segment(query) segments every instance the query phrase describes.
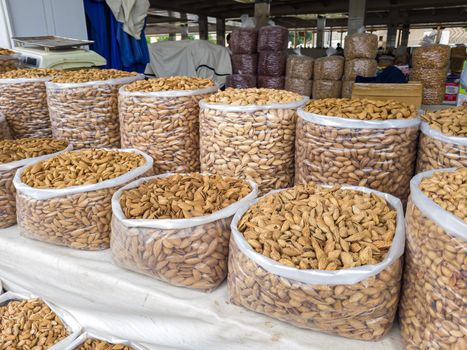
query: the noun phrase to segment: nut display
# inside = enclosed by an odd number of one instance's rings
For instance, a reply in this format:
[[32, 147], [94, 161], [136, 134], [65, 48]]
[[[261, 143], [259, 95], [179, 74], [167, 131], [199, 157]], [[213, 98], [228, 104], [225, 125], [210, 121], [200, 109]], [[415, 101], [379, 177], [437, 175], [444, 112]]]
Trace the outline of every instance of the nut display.
[[376, 76], [377, 66], [377, 62], [375, 59], [359, 58], [355, 58], [357, 59], [345, 60], [345, 66], [344, 71], [343, 80], [347, 81], [351, 81], [355, 82], [356, 76], [368, 77], [372, 77]]
[[237, 54], [251, 54], [256, 53], [257, 49], [257, 31], [254, 27], [250, 28], [251, 27], [242, 27], [240, 28], [236, 28], [232, 30], [232, 34], [230, 46], [231, 46], [232, 53]]
[[269, 76], [261, 76], [261, 75], [257, 77], [257, 86], [260, 88], [272, 89], [279, 90], [284, 88], [285, 84], [285, 80], [284, 76], [277, 77]]
[[314, 80], [341, 80], [344, 70], [344, 63], [345, 59], [341, 56], [331, 56], [319, 58], [314, 61], [314, 67], [313, 72]]
[[286, 64], [287, 60], [287, 51], [263, 51], [259, 53], [258, 60], [258, 75], [261, 76], [280, 77], [285, 75]]
[[74, 71], [68, 71], [55, 77], [50, 81], [46, 83], [49, 110], [52, 128], [52, 133], [55, 138], [66, 140], [76, 148], [118, 148], [120, 144], [120, 139], [118, 109], [118, 91], [120, 86], [142, 78], [134, 73], [125, 72], [111, 69], [107, 70], [91, 69], [82, 69]]
[[255, 88], [257, 84], [257, 80], [255, 75], [235, 74], [233, 74], [226, 77], [226, 87], [229, 88]]
[[[119, 209], [114, 211], [112, 224], [111, 247], [114, 261], [122, 267], [151, 276], [172, 284], [207, 291], [214, 289], [225, 279], [227, 272], [228, 247], [230, 235], [230, 223], [236, 208], [251, 197], [254, 190], [248, 183], [242, 180], [214, 175], [195, 174], [161, 176], [142, 180], [123, 189], [119, 198]], [[236, 204], [229, 213], [222, 213], [223, 209]]]
[[52, 135], [47, 100], [45, 82], [57, 72], [50, 69], [19, 69], [0, 74], [0, 112], [4, 114], [9, 124], [11, 133], [14, 138], [52, 137]]
[[407, 237], [403, 288], [399, 312], [402, 334], [407, 349], [464, 349], [466, 344], [465, 296], [467, 292], [467, 285], [464, 276], [467, 266], [467, 214], [466, 210], [467, 186], [467, 168], [462, 168], [449, 173], [443, 170], [420, 174], [411, 181], [413, 186], [407, 209], [406, 218]]
[[[229, 259], [228, 289], [231, 302], [303, 328], [321, 331], [360, 340], [379, 340], [390, 330], [396, 311], [400, 286], [402, 249], [398, 246], [403, 239], [403, 221], [397, 217], [403, 215], [400, 201], [396, 210], [384, 199], [374, 194], [348, 189], [326, 188], [310, 183], [268, 195], [260, 199], [246, 210], [239, 211], [233, 220]], [[352, 267], [367, 265], [368, 274], [360, 274]], [[264, 256], [273, 259], [264, 261]], [[390, 253], [392, 258], [385, 259]]]
[[300, 111], [297, 126], [296, 157], [296, 171], [295, 184], [312, 181], [329, 184], [345, 184], [363, 186], [391, 194], [399, 198], [405, 203], [409, 193], [409, 182], [414, 173], [419, 125], [415, 107], [394, 101], [376, 101], [364, 99], [327, 99], [310, 101], [304, 111]]
[[[35, 161], [28, 159], [55, 153], [64, 149], [67, 147], [67, 142], [50, 139], [21, 139], [17, 140], [6, 140], [0, 141], [0, 228], [8, 227], [16, 223], [16, 192], [13, 183], [13, 179], [17, 170], [28, 163]], [[23, 161], [16, 164], [12, 162]]]
[[119, 344], [112, 344], [102, 340], [92, 339], [86, 339], [80, 346], [75, 349], [78, 350], [132, 350], [134, 349], [130, 347], [125, 345]]
[[294, 78], [308, 80], [312, 78], [313, 74], [313, 70], [314, 60], [312, 57], [301, 55], [289, 55], [287, 59], [286, 74], [287, 78]]
[[413, 52], [412, 59], [412, 64], [416, 67], [422, 67], [431, 69], [442, 68], [449, 66], [450, 56], [450, 48], [448, 45], [432, 44], [415, 48]]
[[363, 58], [374, 59], [377, 54], [378, 42], [378, 38], [376, 35], [368, 33], [357, 33], [346, 36], [344, 44], [344, 55], [347, 60], [351, 60], [357, 58]]
[[15, 52], [7, 49], [0, 48], [0, 74], [13, 70], [17, 69], [18, 61], [18, 59]]
[[0, 305], [0, 349], [25, 349], [44, 350], [48, 349], [68, 336], [69, 333], [66, 327], [57, 315], [51, 310], [49, 306], [39, 299], [31, 299], [29, 300], [13, 300], [4, 305]]
[[465, 123], [467, 115], [467, 106], [459, 106], [425, 114], [422, 118], [424, 122], [422, 123], [417, 162], [417, 173], [433, 169], [455, 167], [467, 167], [467, 127]]
[[288, 29], [282, 26], [276, 25], [268, 25], [260, 28], [258, 32], [258, 51], [280, 51], [287, 50], [288, 45], [289, 41], [289, 34]]
[[286, 78], [285, 81], [285, 89], [289, 91], [294, 92], [303, 96], [311, 96], [312, 92], [313, 81], [312, 80], [308, 80], [296, 78]]
[[136, 148], [149, 154], [154, 160], [154, 174], [169, 172], [192, 172], [199, 171], [200, 166], [199, 155], [199, 101], [217, 90], [217, 86], [209, 79], [186, 77], [170, 77], [136, 81], [122, 88], [119, 98], [120, 130], [122, 147]]
[[232, 65], [233, 73], [236, 74], [252, 75], [256, 75], [257, 71], [258, 61], [258, 54], [233, 54], [232, 57]]
[[141, 176], [151, 174], [152, 168], [152, 161], [149, 156], [135, 150], [115, 151], [94, 149], [64, 153], [49, 159], [30, 165], [17, 174], [16, 180], [18, 221], [20, 232], [24, 236], [46, 242], [78, 249], [93, 250], [105, 249], [109, 247], [110, 226], [112, 213], [111, 206], [111, 198], [115, 191], [125, 184]]
[[288, 91], [265, 89], [228, 89], [210, 96], [207, 100], [200, 103], [200, 147], [201, 171], [209, 173], [254, 180], [258, 185], [260, 194], [272, 190], [291, 186], [293, 182], [294, 166], [294, 153], [296, 114], [296, 109], [307, 101], [302, 96]]
[[342, 81], [332, 80], [314, 80], [313, 83], [312, 93], [313, 99], [319, 99], [338, 98], [341, 96], [342, 86]]

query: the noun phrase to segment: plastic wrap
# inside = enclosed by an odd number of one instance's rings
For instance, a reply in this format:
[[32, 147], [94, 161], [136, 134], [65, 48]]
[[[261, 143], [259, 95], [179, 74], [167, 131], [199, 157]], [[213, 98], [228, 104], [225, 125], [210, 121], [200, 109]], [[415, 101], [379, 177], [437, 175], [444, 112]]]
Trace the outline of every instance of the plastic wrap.
[[195, 90], [184, 90], [153, 92], [128, 92], [121, 88], [119, 94], [119, 107], [121, 142], [123, 148], [135, 148], [147, 153], [154, 159], [154, 174], [169, 172], [198, 172], [200, 167], [199, 158], [199, 101], [218, 90], [217, 86]]
[[276, 89], [281, 90], [279, 89], [284, 89], [285, 83], [285, 77], [281, 76], [282, 77], [262, 76], [258, 76], [257, 78], [257, 82], [258, 88], [265, 88]]
[[146, 163], [118, 177], [93, 184], [74, 186], [61, 189], [45, 189], [33, 188], [22, 182], [21, 176], [25, 168], [20, 169], [16, 174], [13, 180], [17, 193], [17, 216], [20, 234], [26, 237], [53, 244], [84, 250], [99, 250], [109, 248], [112, 212], [111, 203], [112, 195], [122, 186], [140, 177], [152, 175], [153, 159], [141, 151], [129, 149], [122, 149], [121, 152], [130, 152], [142, 155], [146, 161]]
[[8, 123], [7, 123], [6, 119], [2, 113], [0, 111], [0, 140], [11, 139], [11, 135]]
[[122, 345], [126, 346], [134, 350], [148, 350], [147, 348], [140, 344], [127, 340], [118, 338], [111, 335], [100, 332], [94, 330], [88, 329], [74, 340], [70, 345], [65, 348], [65, 350], [77, 350], [86, 340], [90, 339], [94, 339], [104, 341], [111, 344]]
[[424, 349], [464, 349], [466, 336], [465, 299], [467, 288], [465, 277], [465, 263], [467, 256], [467, 223], [439, 206], [424, 194], [419, 188], [420, 181], [424, 178], [432, 175], [434, 171], [428, 171], [414, 177], [411, 182], [411, 194], [406, 213], [407, 245], [405, 255], [405, 266], [403, 288], [400, 307], [400, 320], [403, 337], [409, 350]]
[[312, 92], [313, 81], [311, 80], [307, 80], [296, 78], [286, 78], [285, 81], [285, 90], [291, 91], [299, 94], [303, 96], [307, 96], [310, 97]]
[[201, 170], [203, 172], [246, 179], [250, 179], [258, 185], [259, 193], [265, 193], [273, 189], [287, 188], [293, 185], [295, 129], [297, 116], [296, 109], [306, 103], [307, 97], [301, 101], [281, 104], [240, 106], [232, 105], [209, 104], [204, 101], [200, 101], [200, 148]]
[[44, 138], [52, 136], [51, 126], [47, 104], [47, 97], [45, 83], [50, 78], [22, 78], [18, 79], [0, 79], [0, 110], [5, 116], [9, 124], [11, 133], [14, 138]]
[[75, 149], [90, 148], [120, 148], [120, 140], [118, 106], [118, 90], [123, 85], [144, 78], [140, 75], [115, 79], [83, 83], [46, 83], [48, 103], [53, 137], [68, 141]]
[[286, 70], [286, 74], [287, 78], [294, 78], [308, 80], [312, 78], [313, 74], [314, 58], [302, 55], [289, 55], [287, 59]]
[[141, 179], [134, 182], [117, 191], [112, 200], [113, 215], [112, 226], [111, 245], [113, 260], [121, 267], [144, 274], [174, 285], [187, 287], [207, 292], [214, 290], [225, 279], [227, 272], [228, 249], [230, 236], [230, 224], [233, 216], [240, 207], [249, 203], [256, 198], [257, 187], [254, 183], [250, 182], [252, 190], [247, 196], [223, 209], [208, 215], [200, 216], [189, 219], [160, 219], [156, 220], [126, 219], [120, 204], [120, 198], [123, 191], [137, 187], [143, 183], [155, 178], [173, 175], [169, 174]]
[[9, 71], [17, 69], [20, 61], [19, 62], [21, 55], [19, 54], [13, 54], [9, 55], [0, 55], [0, 74], [5, 73]]
[[341, 80], [344, 70], [344, 65], [345, 59], [341, 56], [330, 56], [328, 57], [323, 57], [319, 58], [314, 61], [314, 70], [313, 74], [314, 76], [314, 80]]
[[440, 69], [445, 68], [449, 65], [450, 59], [450, 47], [447, 45], [433, 44], [422, 46], [414, 49], [412, 56], [412, 63], [413, 67], [417, 68], [434, 69]]
[[13, 182], [14, 177], [18, 169], [42, 160], [50, 158], [63, 152], [72, 150], [70, 145], [67, 148], [59, 152], [54, 153], [37, 157], [24, 159], [4, 164], [0, 164], [0, 228], [5, 228], [13, 225], [17, 223], [16, 206], [16, 191]]
[[312, 95], [313, 99], [336, 98], [340, 98], [342, 90], [342, 81], [330, 80], [314, 80], [313, 83]]
[[[399, 199], [377, 191], [376, 194], [383, 197], [397, 212], [397, 221], [396, 232], [389, 252], [381, 263], [333, 271], [307, 269], [303, 270], [283, 265], [254, 251], [237, 228], [237, 224], [249, 207], [245, 206], [238, 210], [231, 224], [232, 231], [229, 258], [228, 286], [230, 301], [235, 304], [303, 328], [321, 331], [359, 340], [379, 340], [390, 330], [396, 311], [399, 295], [401, 272], [401, 257], [403, 253], [405, 236], [403, 209]], [[346, 187], [366, 192], [376, 192], [366, 188]]]
[[287, 49], [289, 41], [289, 33], [287, 28], [281, 26], [273, 25], [269, 25], [263, 27], [259, 29], [258, 36], [258, 51], [282, 51]]
[[378, 38], [376, 35], [368, 33], [357, 33], [345, 36], [344, 49], [344, 55], [347, 60], [358, 58], [364, 58], [373, 59], [376, 57], [378, 48]]
[[421, 122], [421, 132], [418, 151], [417, 166], [417, 173], [423, 172], [428, 170], [453, 167], [467, 167], [467, 137], [452, 136], [444, 134], [438, 130], [432, 128], [425, 122]]
[[277, 77], [284, 76], [285, 72], [286, 65], [287, 59], [287, 51], [263, 51], [259, 53], [258, 62], [258, 76], [270, 76]]
[[296, 151], [296, 171], [295, 184], [304, 183], [312, 181], [325, 184], [343, 184], [365, 186], [382, 192], [389, 193], [401, 199], [404, 204], [407, 199], [410, 191], [409, 184], [414, 173], [417, 150], [418, 131], [420, 122], [418, 118], [414, 119], [389, 120], [385, 121], [367, 121], [318, 115], [306, 112], [300, 109], [298, 113]]
[[233, 54], [232, 57], [232, 63], [233, 73], [235, 74], [256, 75], [258, 67], [258, 54]]
[[242, 28], [236, 28], [232, 31], [232, 35], [231, 39], [230, 46], [231, 51], [235, 54], [247, 54], [256, 53], [257, 49], [257, 39], [258, 33], [255, 28], [255, 24], [254, 19], [249, 17], [246, 15], [242, 15], [241, 18], [242, 24]]
[[[48, 348], [48, 350], [64, 350], [78, 337], [81, 332], [82, 328], [74, 317], [66, 311], [60, 308], [54, 304], [45, 300], [41, 299], [44, 303], [48, 305], [50, 309], [54, 312], [63, 323], [66, 328], [70, 334], [65, 338]], [[9, 303], [10, 301], [21, 300], [26, 300], [30, 299], [37, 298], [36, 296], [19, 294], [19, 293], [8, 292], [0, 295], [0, 305], [4, 305]]]
[[352, 92], [354, 81], [343, 81], [342, 84], [342, 92], [341, 94], [342, 98], [351, 98], [352, 96]]
[[255, 88], [257, 85], [257, 79], [255, 75], [234, 74], [232, 75], [227, 76], [226, 83], [226, 87], [237, 88]]
[[355, 81], [357, 76], [368, 77], [372, 77], [376, 76], [377, 68], [377, 62], [375, 59], [357, 58], [358, 59], [345, 60], [345, 66], [344, 71], [343, 80], [348, 81]]

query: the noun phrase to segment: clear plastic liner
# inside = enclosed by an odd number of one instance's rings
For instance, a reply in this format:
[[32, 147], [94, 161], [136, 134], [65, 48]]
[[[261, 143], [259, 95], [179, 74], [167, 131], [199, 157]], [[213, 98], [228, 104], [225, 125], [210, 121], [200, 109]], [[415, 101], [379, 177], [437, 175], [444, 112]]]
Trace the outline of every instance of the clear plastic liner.
[[346, 36], [344, 44], [344, 55], [347, 60], [358, 58], [364, 58], [373, 59], [377, 56], [378, 42], [378, 38], [376, 35], [368, 33], [357, 33]]
[[348, 81], [352, 81], [354, 82], [357, 76], [368, 77], [372, 77], [376, 76], [377, 68], [377, 62], [375, 59], [357, 58], [358, 59], [345, 60], [345, 66], [344, 71], [343, 80]]
[[111, 221], [112, 214], [111, 201], [113, 194], [122, 186], [138, 178], [152, 174], [153, 161], [150, 156], [140, 151], [132, 149], [121, 149], [120, 152], [130, 152], [142, 155], [146, 161], [143, 165], [115, 178], [93, 184], [74, 186], [61, 189], [43, 189], [33, 188], [22, 182], [21, 175], [25, 168], [19, 169], [14, 177], [13, 182], [17, 192], [17, 215], [20, 234], [26, 237], [53, 244], [84, 250], [100, 250], [109, 248], [110, 243]]
[[[50, 350], [66, 350], [71, 343], [78, 337], [82, 330], [81, 326], [75, 318], [71, 314], [52, 303], [43, 299], [39, 298], [59, 317], [68, 331], [69, 335], [52, 346], [47, 349]], [[39, 297], [32, 295], [27, 295], [18, 293], [10, 292], [6, 292], [0, 296], [0, 305], [3, 306], [11, 301], [18, 301], [32, 299]], [[10, 349], [9, 347], [5, 349]]]
[[256, 198], [257, 192], [257, 185], [249, 181], [252, 190], [247, 196], [223, 209], [208, 215], [186, 219], [163, 219], [155, 220], [133, 219], [126, 219], [120, 204], [120, 198], [123, 191], [136, 187], [155, 178], [174, 175], [170, 173], [138, 180], [128, 185], [116, 192], [112, 200], [113, 213], [111, 243], [112, 255], [116, 264], [127, 269], [147, 275], [171, 284], [209, 292], [217, 288], [227, 275], [227, 268], [228, 250], [230, 235], [230, 224], [233, 216], [240, 207], [248, 204]]
[[341, 98], [342, 86], [342, 81], [332, 80], [314, 80], [313, 83], [312, 95], [313, 99], [337, 98]]
[[11, 139], [11, 135], [10, 131], [9, 126], [6, 119], [2, 113], [0, 111], [0, 140]]
[[381, 340], [389, 331], [396, 313], [399, 295], [402, 267], [401, 263], [405, 240], [404, 217], [401, 202], [393, 196], [361, 187], [346, 186], [346, 188], [367, 192], [374, 192], [385, 199], [397, 212], [397, 221], [396, 232], [389, 252], [381, 263], [334, 271], [318, 270], [303, 270], [283, 265], [254, 251], [237, 228], [237, 224], [245, 212], [250, 208], [246, 205], [238, 210], [231, 223], [232, 233], [229, 257], [228, 288], [230, 301], [235, 304], [303, 328], [329, 333], [360, 340]]
[[341, 97], [344, 98], [351, 98], [352, 96], [352, 92], [354, 81], [343, 81], [342, 84], [342, 90]]
[[50, 78], [43, 78], [0, 79], [0, 112], [4, 114], [9, 124], [11, 133], [14, 138], [46, 138], [52, 136], [51, 126], [47, 102], [47, 97], [45, 84]]
[[344, 70], [344, 65], [345, 59], [341, 56], [330, 56], [324, 57], [319, 58], [314, 61], [314, 71], [313, 75], [315, 80], [341, 80]]
[[285, 75], [285, 71], [287, 59], [287, 51], [263, 51], [259, 53], [258, 62], [258, 76], [268, 76], [279, 77]]
[[285, 80], [285, 90], [291, 91], [299, 94], [303, 96], [311, 96], [312, 92], [313, 81], [312, 80], [308, 80], [296, 78], [288, 78], [288, 76]]
[[120, 148], [120, 140], [118, 106], [118, 90], [123, 85], [143, 78], [142, 75], [83, 83], [46, 83], [48, 103], [53, 137], [59, 139], [68, 141], [75, 149], [92, 148]]
[[281, 90], [279, 89], [284, 89], [285, 83], [285, 77], [283, 76], [279, 77], [265, 76], [258, 76], [257, 78], [257, 82], [258, 88], [265, 88], [276, 89]]
[[273, 25], [269, 25], [263, 27], [259, 29], [258, 36], [258, 51], [280, 51], [288, 49], [289, 37], [289, 33], [287, 28], [281, 26]]
[[259, 193], [265, 193], [271, 190], [289, 187], [293, 185], [294, 171], [294, 162], [295, 130], [297, 115], [296, 109], [304, 105], [308, 99], [304, 97], [301, 101], [283, 104], [238, 106], [232, 105], [209, 104], [204, 101], [200, 101], [200, 148], [201, 170], [203, 172], [252, 180], [258, 185]]
[[410, 192], [409, 183], [414, 173], [417, 151], [417, 145], [419, 126], [420, 122], [418, 118], [382, 121], [365, 121], [318, 115], [306, 112], [300, 109], [298, 113], [296, 149], [296, 171], [295, 184], [306, 183], [312, 181], [324, 184], [342, 184], [364, 186], [399, 197], [404, 204]]
[[121, 339], [117, 337], [90, 329], [87, 329], [73, 341], [70, 345], [65, 348], [65, 350], [75, 350], [79, 348], [86, 340], [90, 339], [94, 339], [104, 341], [111, 344], [122, 345], [126, 346], [134, 350], [148, 350], [147, 348], [140, 344], [125, 339]]
[[232, 63], [233, 73], [235, 74], [256, 75], [258, 67], [258, 54], [233, 54], [232, 57]]
[[[465, 264], [467, 257], [467, 223], [439, 206], [424, 194], [419, 188], [421, 180], [432, 175], [434, 171], [427, 171], [414, 177], [411, 182], [411, 194], [407, 209], [406, 217], [407, 239], [405, 257], [405, 266], [403, 287], [399, 312], [402, 336], [405, 341], [407, 349], [413, 350], [420, 349], [464, 349], [465, 345], [467, 321], [465, 317], [465, 297], [467, 293], [467, 286], [465, 276]], [[441, 169], [445, 171], [451, 171], [455, 169]]]
[[257, 77], [254, 75], [236, 74], [231, 75], [227, 76], [226, 83], [226, 87], [239, 88], [255, 88], [257, 85]]
[[21, 55], [19, 54], [13, 54], [11, 55], [0, 55], [0, 74], [6, 73], [6, 72], [17, 69], [19, 65]]
[[217, 85], [212, 87], [195, 90], [183, 90], [156, 92], [125, 92], [124, 87], [120, 88], [119, 97], [119, 107], [121, 142], [122, 147], [138, 149], [150, 155], [154, 160], [153, 166], [155, 175], [167, 172], [198, 172], [200, 167], [199, 158], [199, 101], [218, 90]]
[[231, 51], [235, 54], [247, 54], [256, 53], [257, 49], [257, 37], [258, 33], [255, 27], [255, 19], [250, 17], [247, 15], [241, 15], [241, 21], [242, 23], [240, 28], [236, 28], [232, 31], [232, 35], [231, 39], [230, 46]]
[[435, 69], [440, 69], [445, 68], [449, 65], [450, 59], [450, 48], [448, 45], [432, 44], [422, 46], [414, 49], [412, 57], [412, 65], [416, 68]]
[[419, 142], [417, 164], [417, 173], [423, 172], [428, 170], [453, 167], [467, 167], [467, 137], [457, 137], [443, 134], [441, 131], [431, 128], [426, 122], [421, 122], [421, 133]]
[[312, 57], [301, 55], [289, 55], [287, 59], [286, 70], [286, 74], [287, 78], [294, 78], [308, 80], [312, 79], [313, 73], [314, 60]]

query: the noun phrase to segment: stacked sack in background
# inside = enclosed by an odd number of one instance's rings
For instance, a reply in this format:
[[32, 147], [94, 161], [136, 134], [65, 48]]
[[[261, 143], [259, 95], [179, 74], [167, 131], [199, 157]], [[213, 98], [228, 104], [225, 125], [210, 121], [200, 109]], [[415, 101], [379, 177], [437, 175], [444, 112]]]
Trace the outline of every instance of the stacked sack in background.
[[418, 81], [422, 83], [423, 87], [423, 104], [430, 105], [443, 104], [445, 92], [445, 86], [450, 60], [450, 47], [446, 45], [434, 44], [430, 44], [414, 49], [412, 57], [412, 68], [410, 72], [410, 81]]
[[299, 51], [297, 55], [290, 55], [287, 60], [286, 71], [285, 89], [289, 91], [297, 93], [303, 96], [311, 97], [313, 81], [311, 80], [313, 75], [313, 69], [314, 59], [310, 57], [301, 55]]
[[0, 142], [1, 140], [10, 139], [11, 137], [11, 133], [6, 119], [4, 115], [0, 112]]
[[314, 61], [314, 69], [313, 74], [314, 76], [312, 94], [313, 99], [338, 98], [341, 96], [342, 84], [341, 80], [344, 69], [344, 57], [332, 55], [331, 49], [328, 52], [328, 56], [319, 58]]
[[257, 86], [257, 76], [256, 78], [258, 64], [257, 43], [257, 31], [255, 28], [255, 24], [254, 19], [245, 15], [241, 17], [242, 24], [241, 27], [233, 30], [230, 44], [230, 48], [232, 52], [232, 64], [233, 74], [227, 77], [226, 84], [227, 87], [238, 88], [253, 88]]
[[287, 50], [289, 38], [288, 30], [284, 27], [271, 24], [261, 28], [258, 33], [258, 82], [258, 88], [283, 89], [285, 85], [285, 72], [287, 60]]
[[352, 88], [357, 76], [368, 77], [372, 77], [376, 75], [377, 67], [377, 62], [375, 58], [377, 54], [378, 42], [378, 38], [376, 35], [368, 33], [358, 33], [346, 36], [344, 49], [345, 61], [345, 65], [342, 86], [342, 97], [346, 98], [350, 98], [352, 93]]

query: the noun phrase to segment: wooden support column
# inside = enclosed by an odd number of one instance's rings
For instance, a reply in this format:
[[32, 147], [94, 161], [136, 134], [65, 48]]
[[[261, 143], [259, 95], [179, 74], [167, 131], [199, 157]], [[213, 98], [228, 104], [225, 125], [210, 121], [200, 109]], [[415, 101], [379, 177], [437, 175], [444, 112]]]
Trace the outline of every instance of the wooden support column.
[[225, 46], [225, 19], [223, 18], [216, 18], [216, 41], [218, 45]]
[[200, 40], [208, 40], [208, 21], [207, 16], [201, 16], [201, 14], [198, 18]]
[[255, 15], [256, 23], [256, 28], [258, 29], [264, 26], [268, 23], [270, 16], [270, 0], [255, 0], [254, 15]]

